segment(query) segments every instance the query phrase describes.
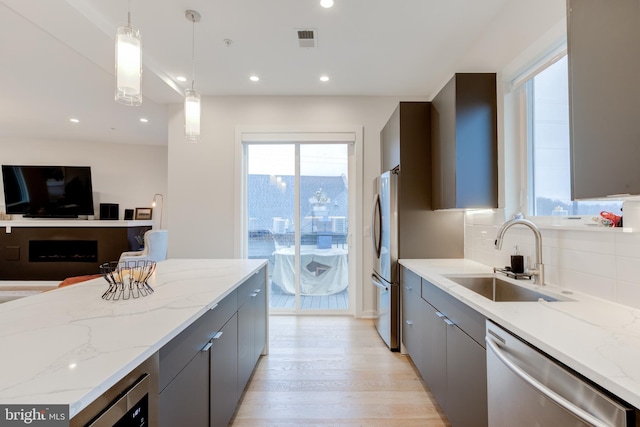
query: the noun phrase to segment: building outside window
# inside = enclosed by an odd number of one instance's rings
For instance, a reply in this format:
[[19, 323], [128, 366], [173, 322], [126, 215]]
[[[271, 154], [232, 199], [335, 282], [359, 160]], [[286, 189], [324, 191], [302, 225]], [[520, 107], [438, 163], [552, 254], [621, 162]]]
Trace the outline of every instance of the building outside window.
[[604, 200], [571, 201], [571, 172], [568, 73], [568, 59], [566, 54], [540, 67], [538, 71], [524, 83], [526, 97], [528, 193], [528, 214], [535, 216], [549, 216], [558, 205], [572, 216], [598, 216], [602, 210], [621, 215], [622, 201], [608, 199]]

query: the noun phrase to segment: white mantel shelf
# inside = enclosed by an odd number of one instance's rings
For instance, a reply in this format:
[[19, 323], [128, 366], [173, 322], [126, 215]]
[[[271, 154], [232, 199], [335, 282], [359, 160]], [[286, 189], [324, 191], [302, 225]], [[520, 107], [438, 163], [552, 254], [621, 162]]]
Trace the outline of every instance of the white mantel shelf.
[[586, 377], [610, 392], [640, 409], [640, 310], [575, 292], [566, 295], [567, 290], [548, 285], [541, 289], [522, 280], [517, 281], [523, 286], [533, 288], [547, 294], [568, 297], [571, 301], [545, 302], [494, 302], [448, 279], [445, 275], [492, 274], [491, 267], [466, 259], [434, 260], [419, 260], [403, 259], [400, 263], [454, 297]]
[[156, 221], [150, 220], [133, 220], [129, 221], [121, 220], [102, 220], [52, 219], [34, 219], [28, 220], [16, 220], [0, 221], [0, 228], [15, 227], [15, 228], [22, 227], [26, 228], [31, 227], [125, 227], [148, 226], [153, 226]]
[[113, 301], [100, 299], [108, 284], [101, 278], [0, 304], [0, 404], [63, 404], [69, 406], [69, 417], [74, 416], [141, 363], [152, 355], [266, 264], [266, 260], [242, 259], [212, 260], [189, 260], [182, 259], [158, 262], [156, 271], [149, 282], [156, 292], [148, 296], [135, 299]]

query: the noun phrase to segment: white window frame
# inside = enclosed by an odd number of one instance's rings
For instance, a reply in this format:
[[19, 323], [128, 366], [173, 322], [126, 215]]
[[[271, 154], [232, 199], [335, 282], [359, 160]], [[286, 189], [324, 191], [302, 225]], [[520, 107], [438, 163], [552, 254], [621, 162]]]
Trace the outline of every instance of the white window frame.
[[[235, 151], [236, 167], [235, 192], [235, 216], [244, 220], [235, 222], [234, 239], [234, 252], [236, 258], [243, 258], [247, 252], [246, 198], [245, 194], [246, 182], [246, 143], [292, 143], [296, 142], [307, 143], [349, 143], [353, 149], [353, 156], [350, 156], [348, 181], [355, 183], [355, 191], [349, 193], [348, 209], [349, 213], [347, 243], [349, 251], [349, 312], [356, 317], [362, 317], [364, 288], [363, 281], [362, 233], [363, 215], [363, 127], [355, 125], [321, 125], [319, 126], [237, 126], [235, 133]], [[303, 314], [314, 314], [312, 311]]]
[[[514, 115], [514, 125], [518, 127], [518, 147], [521, 171], [519, 175], [520, 184], [518, 210], [528, 217], [536, 219], [542, 226], [551, 220], [551, 215], [533, 215], [535, 201], [534, 194], [533, 146], [531, 142], [533, 137], [529, 119], [529, 115], [533, 108], [533, 99], [529, 97], [527, 89], [533, 84], [533, 78], [566, 56], [567, 50], [565, 41], [515, 77], [511, 82], [510, 88], [517, 110]], [[573, 225], [593, 224], [591, 218], [595, 215], [570, 215], [574, 218], [580, 218], [580, 220], [572, 221]]]

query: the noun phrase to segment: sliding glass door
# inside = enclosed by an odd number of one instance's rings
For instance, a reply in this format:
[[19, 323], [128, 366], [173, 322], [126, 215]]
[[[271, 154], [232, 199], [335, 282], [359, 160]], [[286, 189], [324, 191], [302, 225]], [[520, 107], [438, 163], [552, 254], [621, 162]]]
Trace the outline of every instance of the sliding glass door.
[[247, 211], [248, 254], [250, 258], [265, 258], [269, 260], [270, 281], [269, 292], [271, 313], [318, 311], [339, 312], [349, 310], [349, 291], [348, 200], [349, 188], [348, 183], [349, 145], [337, 143], [300, 143], [270, 144], [246, 144], [246, 178]]

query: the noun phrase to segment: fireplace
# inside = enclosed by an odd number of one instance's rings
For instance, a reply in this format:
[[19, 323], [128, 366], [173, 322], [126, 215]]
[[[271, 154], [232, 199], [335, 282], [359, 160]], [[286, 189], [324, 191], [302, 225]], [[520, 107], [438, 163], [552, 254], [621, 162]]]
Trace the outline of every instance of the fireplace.
[[98, 240], [29, 240], [29, 262], [81, 262], [94, 263], [98, 261]]

